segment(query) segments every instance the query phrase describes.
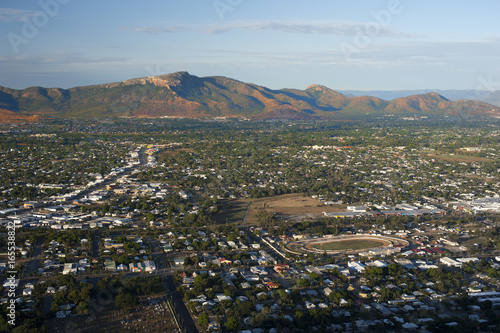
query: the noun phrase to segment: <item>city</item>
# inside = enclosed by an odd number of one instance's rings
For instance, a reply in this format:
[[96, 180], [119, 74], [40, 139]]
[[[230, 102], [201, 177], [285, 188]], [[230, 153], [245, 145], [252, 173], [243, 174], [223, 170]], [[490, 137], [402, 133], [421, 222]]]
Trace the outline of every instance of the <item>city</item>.
[[500, 332], [500, 50], [499, 1], [334, 0], [202, 0], [180, 1], [150, 0], [1, 0], [0, 15], [0, 333], [109, 333], [113, 332], [228, 333], [299, 333], [356, 332], [483, 333]]
[[[500, 165], [498, 125], [479, 122], [464, 123], [433, 119], [429, 124], [402, 119], [357, 123], [273, 121], [250, 121], [243, 119], [125, 119], [56, 120], [38, 124], [1, 124], [0, 143], [0, 224], [5, 234], [15, 229], [15, 258], [2, 258], [3, 277], [2, 302], [5, 306], [0, 328], [7, 331], [11, 299], [15, 306], [17, 326], [42, 332], [140, 331], [215, 332], [330, 332], [359, 331], [480, 332], [496, 331], [499, 326], [500, 280]], [[2, 240], [2, 253], [10, 252], [7, 237]]]

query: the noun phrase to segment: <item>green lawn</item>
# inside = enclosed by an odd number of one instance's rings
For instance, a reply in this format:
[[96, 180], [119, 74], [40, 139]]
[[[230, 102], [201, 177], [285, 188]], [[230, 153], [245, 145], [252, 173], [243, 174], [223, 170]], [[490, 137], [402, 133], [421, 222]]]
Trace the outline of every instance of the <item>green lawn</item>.
[[376, 240], [370, 240], [345, 240], [319, 244], [321, 243], [312, 244], [311, 247], [317, 250], [335, 251], [338, 250], [348, 250], [346, 249], [355, 250], [378, 247], [384, 245], [384, 242]]

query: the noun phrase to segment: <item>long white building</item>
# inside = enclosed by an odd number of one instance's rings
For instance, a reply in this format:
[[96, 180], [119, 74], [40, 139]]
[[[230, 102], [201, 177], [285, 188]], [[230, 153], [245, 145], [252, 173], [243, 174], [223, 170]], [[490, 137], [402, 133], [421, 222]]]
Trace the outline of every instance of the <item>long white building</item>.
[[362, 273], [364, 270], [366, 266], [359, 262], [352, 261], [348, 262], [348, 267], [360, 273]]
[[442, 257], [441, 259], [440, 257], [440, 263], [444, 265], [454, 267], [461, 268], [463, 264], [463, 263], [458, 261], [451, 258], [446, 257]]

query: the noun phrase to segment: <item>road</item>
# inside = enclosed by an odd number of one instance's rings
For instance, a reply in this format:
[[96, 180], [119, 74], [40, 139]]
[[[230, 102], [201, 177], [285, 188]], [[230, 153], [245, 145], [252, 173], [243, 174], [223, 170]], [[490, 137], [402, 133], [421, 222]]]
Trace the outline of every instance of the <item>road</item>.
[[[111, 177], [105, 179], [102, 183], [96, 184], [82, 191], [70, 199], [61, 203], [64, 204], [70, 204], [76, 200], [79, 200], [87, 196], [94, 191], [103, 189], [107, 185], [114, 183], [119, 177], [123, 177], [124, 175], [131, 174], [135, 171], [147, 164], [147, 160], [145, 156], [144, 149], [139, 150], [139, 164], [118, 174]], [[41, 204], [35, 208], [19, 208], [15, 214], [16, 215], [21, 215], [31, 213], [37, 210], [41, 210], [48, 207], [54, 206], [54, 201], [48, 201]]]
[[141, 149], [139, 152], [139, 164], [118, 174], [109, 177], [104, 179], [103, 183], [96, 184], [84, 190], [69, 201], [73, 202], [72, 201], [81, 199], [90, 194], [91, 192], [103, 189], [107, 185], [114, 183], [118, 178], [132, 173], [146, 164], [147, 160], [144, 155], [144, 151]]
[[163, 277], [163, 282], [166, 290], [166, 294], [172, 301], [173, 306], [178, 315], [179, 320], [182, 326], [185, 328], [186, 332], [195, 333], [199, 332], [188, 310], [185, 305], [181, 295], [177, 292], [172, 276], [168, 275]]
[[250, 202], [247, 207], [246, 212], [245, 210], [245, 214], [242, 220], [242, 225], [244, 225], [246, 218], [248, 214], [248, 212], [252, 203], [253, 202]]
[[43, 248], [42, 247], [43, 243], [40, 239], [34, 246], [33, 253], [30, 259], [25, 265], [24, 274], [22, 274], [26, 277], [30, 276], [32, 274], [37, 271], [41, 258]]
[[99, 258], [99, 250], [100, 236], [96, 234], [92, 240], [91, 249], [91, 254], [92, 258]]
[[186, 306], [185, 305], [181, 295], [176, 291], [176, 287], [173, 280], [173, 270], [167, 266], [167, 261], [162, 249], [158, 241], [151, 237], [147, 237], [146, 241], [149, 247], [154, 260], [157, 265], [156, 275], [162, 276], [163, 283], [165, 288], [167, 297], [171, 298], [174, 310], [177, 312], [179, 321], [186, 331], [187, 332], [199, 332]]
[[[134, 172], [134, 171], [147, 163], [144, 152], [143, 150], [139, 150], [139, 160], [140, 164], [119, 174], [112, 177], [107, 178], [103, 183], [97, 184], [83, 191], [76, 196], [70, 200], [71, 202], [76, 199], [80, 199], [91, 193], [93, 191], [104, 188], [107, 185], [116, 181], [120, 177]], [[35, 246], [33, 252], [32, 258], [26, 263], [22, 276], [26, 278], [28, 277], [38, 269], [40, 262], [42, 251], [43, 250], [41, 240]], [[97, 237], [92, 240], [91, 249], [91, 254], [93, 258], [99, 258], [99, 236], [95, 236]], [[33, 211], [33, 209], [26, 209], [22, 208], [16, 213], [21, 214], [28, 213]], [[37, 208], [38, 209], [42, 209], [49, 206], [53, 205], [53, 202], [48, 202]]]
[[51, 309], [52, 302], [54, 298], [54, 296], [49, 294], [50, 295], [45, 295], [44, 294], [41, 308], [42, 316], [48, 315]]

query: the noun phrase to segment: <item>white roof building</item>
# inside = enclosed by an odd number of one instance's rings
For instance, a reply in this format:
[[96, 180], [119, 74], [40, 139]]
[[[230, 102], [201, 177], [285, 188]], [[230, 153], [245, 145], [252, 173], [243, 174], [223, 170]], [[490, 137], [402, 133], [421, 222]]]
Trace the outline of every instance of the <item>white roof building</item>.
[[64, 266], [62, 274], [68, 274], [72, 273], [76, 274], [78, 271], [78, 264], [76, 263], [65, 263]]
[[154, 271], [156, 270], [156, 266], [154, 262], [155, 261], [149, 260], [145, 260], [144, 263], [145, 271], [150, 272], [150, 271]]
[[359, 262], [351, 261], [349, 262], [348, 263], [348, 267], [349, 267], [358, 272], [361, 273], [364, 271], [365, 267], [365, 265]]
[[440, 257], [440, 263], [447, 266], [455, 267], [459, 268], [462, 267], [462, 262], [460, 262], [451, 258], [446, 257], [442, 257], [441, 259]]

